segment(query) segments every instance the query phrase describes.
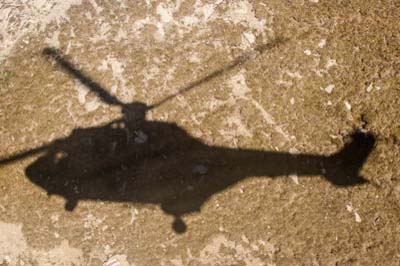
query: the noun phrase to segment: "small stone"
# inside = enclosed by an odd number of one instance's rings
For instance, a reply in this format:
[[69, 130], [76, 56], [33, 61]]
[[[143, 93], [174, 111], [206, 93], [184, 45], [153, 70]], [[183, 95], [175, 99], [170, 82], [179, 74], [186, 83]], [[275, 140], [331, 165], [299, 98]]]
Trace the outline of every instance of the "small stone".
[[318, 43], [319, 48], [324, 48], [326, 44], [326, 39], [322, 39], [319, 43], [319, 45]]
[[371, 83], [366, 89], [367, 92], [371, 92], [373, 88], [373, 83]]
[[289, 176], [292, 180], [294, 183], [298, 185], [299, 183], [298, 179], [298, 175], [296, 174], [290, 174]]
[[332, 93], [333, 89], [334, 89], [335, 85], [331, 84], [329, 85], [325, 88], [323, 90], [329, 94]]
[[352, 107], [351, 107], [350, 103], [346, 100], [345, 102], [344, 100], [345, 107], [348, 108], [346, 109], [350, 111]]
[[308, 49], [306, 49], [305, 51], [304, 49], [304, 54], [308, 56], [309, 56], [313, 53]]
[[358, 223], [360, 223], [361, 222], [361, 218], [357, 212], [354, 212], [355, 217], [355, 221]]

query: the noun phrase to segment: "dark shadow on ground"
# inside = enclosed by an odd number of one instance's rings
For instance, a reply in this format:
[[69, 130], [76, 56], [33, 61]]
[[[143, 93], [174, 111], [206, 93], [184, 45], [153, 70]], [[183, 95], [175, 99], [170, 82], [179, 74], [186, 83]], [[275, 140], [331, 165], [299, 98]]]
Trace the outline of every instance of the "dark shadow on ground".
[[[362, 184], [367, 181], [358, 173], [374, 146], [375, 138], [371, 134], [356, 132], [351, 135], [351, 139], [344, 148], [331, 156], [303, 154], [294, 155], [287, 153], [247, 149], [237, 149], [208, 145], [189, 134], [174, 123], [170, 123], [146, 120], [145, 113], [151, 108], [140, 102], [123, 104], [61, 57], [55, 55], [54, 59], [70, 74], [79, 79], [105, 102], [122, 106], [123, 118], [102, 126], [76, 129], [66, 138], [54, 141], [45, 147], [45, 153], [26, 168], [25, 174], [33, 183], [47, 191], [49, 195], [60, 195], [66, 199], [65, 209], [72, 212], [80, 200], [91, 200], [159, 204], [164, 212], [175, 217], [173, 225], [174, 230], [179, 233], [186, 231], [186, 226], [181, 217], [186, 214], [200, 211], [203, 204], [212, 196], [248, 177], [284, 177], [294, 173], [300, 176], [322, 176], [335, 186], [350, 186]], [[10, 162], [10, 159], [0, 160], [0, 165]], [[45, 55], [52, 55], [49, 50], [45, 50]], [[27, 151], [28, 156], [33, 151]]]

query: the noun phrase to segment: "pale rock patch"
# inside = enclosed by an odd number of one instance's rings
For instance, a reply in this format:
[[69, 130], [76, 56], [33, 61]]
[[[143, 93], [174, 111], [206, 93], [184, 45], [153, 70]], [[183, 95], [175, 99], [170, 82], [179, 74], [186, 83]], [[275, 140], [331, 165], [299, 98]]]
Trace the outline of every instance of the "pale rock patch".
[[270, 265], [264, 254], [268, 254], [270, 259], [275, 253], [275, 247], [270, 243], [263, 240], [254, 241], [250, 241], [246, 236], [242, 236], [241, 241], [233, 241], [223, 234], [220, 234], [213, 237], [208, 243], [200, 252], [198, 255], [193, 255], [190, 250], [187, 251], [188, 255], [184, 257], [180, 256], [170, 259], [165, 259], [161, 261], [161, 266], [170, 266], [197, 265], [201, 266], [212, 265], [238, 265], [238, 264], [246, 266], [266, 266]]
[[89, 0], [90, 3], [93, 7], [94, 8], [97, 15], [101, 13], [103, 10], [103, 8], [98, 5], [96, 1], [97, 0]]
[[242, 98], [249, 92], [251, 91], [249, 87], [247, 86], [245, 76], [244, 71], [242, 71], [232, 77], [228, 80], [227, 85], [232, 88], [232, 93], [235, 97]]
[[190, 54], [188, 58], [189, 62], [197, 64], [201, 63], [201, 58], [200, 58], [198, 53], [194, 52]]
[[221, 17], [225, 20], [235, 24], [245, 24], [249, 28], [254, 29], [258, 33], [263, 33], [265, 30], [266, 20], [262, 19], [258, 19], [255, 15], [252, 4], [248, 1], [237, 1], [230, 5], [228, 11]]
[[236, 116], [232, 116], [228, 117], [226, 123], [229, 127], [234, 128], [235, 128], [236, 134], [238, 136], [248, 137], [252, 137], [253, 135], [251, 132], [243, 122], [241, 118], [237, 115]]
[[[252, 91], [247, 85], [245, 76], [245, 72], [246, 71], [242, 70], [227, 81], [227, 86], [232, 89], [233, 100], [240, 99], [244, 99], [250, 102], [260, 113], [265, 122], [269, 125], [273, 126], [275, 131], [282, 135], [286, 140], [290, 139], [288, 134], [278, 125], [276, 123], [274, 119], [271, 114], [270, 114], [263, 108], [261, 104], [252, 98], [252, 96], [246, 96]], [[248, 135], [243, 131], [241, 132]]]
[[51, 37], [46, 38], [45, 42], [48, 46], [58, 48], [60, 47], [60, 43], [59, 39], [60, 31], [54, 31], [51, 36]]
[[115, 84], [110, 85], [112, 93], [117, 95], [120, 100], [125, 103], [129, 103], [133, 101], [136, 94], [136, 90], [132, 87], [127, 87], [127, 81], [125, 78], [124, 73], [125, 67], [125, 63], [112, 56], [107, 56], [107, 59], [102, 60], [101, 64], [98, 68], [98, 70], [103, 71], [111, 70], [112, 74], [112, 79]]
[[[196, 29], [200, 31], [203, 30], [207, 30], [207, 24], [218, 19], [220, 19], [230, 24], [239, 24], [243, 25], [257, 34], [265, 34], [265, 30], [271, 31], [271, 29], [267, 28], [265, 19], [258, 19], [255, 15], [252, 4], [246, 0], [234, 2], [230, 5], [226, 11], [217, 12], [217, 7], [225, 1], [219, 0], [209, 3], [204, 3], [203, 1], [197, 0], [192, 8], [192, 13], [180, 18], [175, 15], [179, 10], [181, 5], [181, 1], [177, 1], [176, 3], [161, 3], [157, 6], [155, 15], [149, 14], [145, 17], [134, 22], [133, 29], [136, 34], [141, 34], [146, 25], [152, 25], [158, 30], [152, 34], [154, 39], [159, 42], [164, 42], [171, 26], [174, 26], [174, 30], [173, 34], [177, 33], [180, 38], [186, 33], [190, 32]], [[248, 36], [249, 37], [246, 41], [251, 43], [253, 38]]]
[[250, 32], [244, 32], [242, 35], [242, 41], [241, 45], [242, 49], [247, 49], [251, 47], [255, 42], [256, 38], [254, 34]]
[[4, 60], [13, 50], [17, 42], [21, 40], [27, 34], [37, 34], [43, 32], [49, 24], [54, 22], [58, 25], [69, 21], [68, 10], [73, 6], [82, 4], [82, 0], [72, 0], [68, 1], [60, 0], [49, 0], [45, 1], [37, 0], [30, 1], [22, 0], [2, 0], [2, 8], [0, 8], [0, 35], [1, 40], [0, 44], [0, 62]]
[[68, 241], [63, 240], [60, 246], [57, 246], [50, 250], [38, 250], [40, 251], [34, 250], [32, 253], [36, 259], [38, 263], [38, 265], [47, 266], [59, 265], [66, 266], [71, 266], [80, 265], [83, 261], [83, 254], [82, 250], [74, 248], [69, 245]]
[[117, 33], [115, 37], [115, 41], [120, 42], [123, 40], [127, 39], [128, 38], [128, 34], [127, 31], [121, 28], [120, 28]]
[[98, 109], [98, 108], [101, 104], [98, 98], [96, 97], [94, 97], [89, 101], [86, 100], [86, 97], [89, 92], [85, 85], [81, 83], [78, 79], [75, 79], [75, 89], [77, 92], [77, 98], [80, 104], [83, 105], [87, 112], [92, 112]]
[[10, 266], [31, 265], [32, 262], [35, 265], [51, 266], [56, 265], [68, 266], [83, 265], [83, 254], [82, 250], [70, 246], [67, 240], [63, 240], [61, 244], [49, 250], [37, 249], [30, 247], [27, 242], [22, 230], [22, 224], [13, 224], [5, 223], [0, 221], [0, 264], [7, 263], [5, 264]]
[[6, 265], [15, 266], [19, 260], [19, 257], [27, 251], [28, 247], [26, 240], [22, 232], [22, 224], [11, 224], [0, 222], [0, 264], [6, 263]]
[[161, 3], [157, 6], [156, 11], [157, 13], [160, 17], [160, 19], [162, 23], [170, 23], [172, 20], [173, 22], [173, 12], [172, 8], [163, 3]]

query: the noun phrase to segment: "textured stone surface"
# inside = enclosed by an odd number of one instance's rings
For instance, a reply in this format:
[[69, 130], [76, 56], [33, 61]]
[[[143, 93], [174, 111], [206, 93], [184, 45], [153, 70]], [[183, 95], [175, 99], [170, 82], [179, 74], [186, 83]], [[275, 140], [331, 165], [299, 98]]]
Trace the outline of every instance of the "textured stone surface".
[[[158, 204], [93, 200], [81, 200], [71, 213], [64, 209], [65, 200], [58, 195], [51, 195], [28, 179], [25, 171], [42, 153], [0, 166], [0, 265], [100, 265], [115, 258], [122, 265], [261, 265], [398, 265], [400, 261], [400, 119], [400, 3], [396, 1], [326, 1], [322, 0], [282, 1], [222, 1], [193, 0], [189, 1], [107, 1], [91, 0], [73, 1], [7, 0], [0, 5], [0, 158], [66, 137], [77, 129], [99, 127], [121, 117], [121, 106], [107, 104], [90, 91], [85, 84], [42, 54], [44, 48], [56, 48], [83, 73], [124, 103], [139, 101], [152, 105], [185, 88], [191, 88], [147, 113], [147, 120], [173, 123], [206, 144], [234, 148], [247, 148], [296, 154], [318, 154], [327, 156], [336, 152], [344, 146], [350, 133], [358, 129], [373, 133], [377, 138], [375, 147], [360, 171], [369, 183], [361, 186], [336, 187], [321, 176], [310, 176], [293, 173], [279, 178], [249, 176], [211, 196], [198, 211], [182, 215], [188, 229], [180, 235], [172, 229], [173, 218]], [[210, 175], [224, 174], [226, 170], [210, 167], [208, 161], [187, 166], [174, 161], [174, 152], [162, 159], [150, 158], [145, 162], [151, 174], [162, 165], [170, 175], [188, 168], [200, 180]], [[131, 136], [141, 145], [148, 145], [153, 140], [141, 131], [134, 131]], [[196, 193], [196, 187], [188, 186], [187, 190]], [[151, 189], [157, 198], [158, 187]], [[202, 171], [192, 171], [198, 165]]]

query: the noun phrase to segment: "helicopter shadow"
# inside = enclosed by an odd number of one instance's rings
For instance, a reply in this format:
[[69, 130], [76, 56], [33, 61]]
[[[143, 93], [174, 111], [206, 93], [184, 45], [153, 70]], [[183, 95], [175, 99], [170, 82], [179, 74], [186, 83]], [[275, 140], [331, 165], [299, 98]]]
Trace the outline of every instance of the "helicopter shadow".
[[[77, 128], [66, 138], [56, 140], [47, 145], [44, 153], [25, 169], [25, 173], [31, 182], [43, 189], [50, 195], [59, 195], [66, 199], [65, 207], [66, 211], [73, 211], [81, 200], [87, 200], [159, 205], [164, 212], [175, 217], [172, 227], [178, 233], [186, 232], [187, 226], [181, 217], [194, 212], [200, 212], [203, 205], [211, 197], [249, 177], [271, 178], [284, 177], [295, 173], [299, 176], [321, 176], [334, 185], [341, 187], [360, 185], [368, 181], [358, 173], [373, 148], [376, 140], [372, 134], [356, 131], [350, 137], [348, 142], [342, 149], [331, 155], [297, 154], [250, 149], [232, 148], [209, 145], [191, 135], [174, 123], [146, 120], [146, 112], [150, 107], [140, 102], [124, 104], [111, 95], [99, 84], [92, 81], [89, 77], [51, 50], [44, 50], [45, 55], [51, 56], [71, 75], [78, 79], [105, 102], [122, 106], [123, 118], [98, 127]], [[1, 160], [1, 164], [10, 160]]]
[[183, 215], [200, 211], [202, 206], [209, 198], [248, 177], [259, 177], [266, 178], [284, 177], [295, 173], [300, 176], [322, 176], [334, 185], [343, 187], [358, 185], [368, 182], [358, 172], [374, 146], [374, 136], [356, 131], [351, 137], [351, 141], [340, 151], [330, 156], [301, 154], [295, 155], [285, 153], [257, 150], [228, 148], [208, 145], [193, 137], [173, 123], [147, 121], [142, 124], [138, 138], [146, 134], [147, 138], [146, 142], [131, 140], [121, 122], [114, 122], [101, 127], [75, 129], [68, 138], [54, 141], [47, 152], [26, 168], [25, 173], [31, 182], [45, 190], [50, 195], [59, 195], [66, 199], [65, 209], [72, 212], [80, 200], [86, 200], [151, 204], [159, 205], [164, 212], [175, 217], [173, 225], [174, 230], [179, 233], [186, 231], [186, 226], [182, 219]]

